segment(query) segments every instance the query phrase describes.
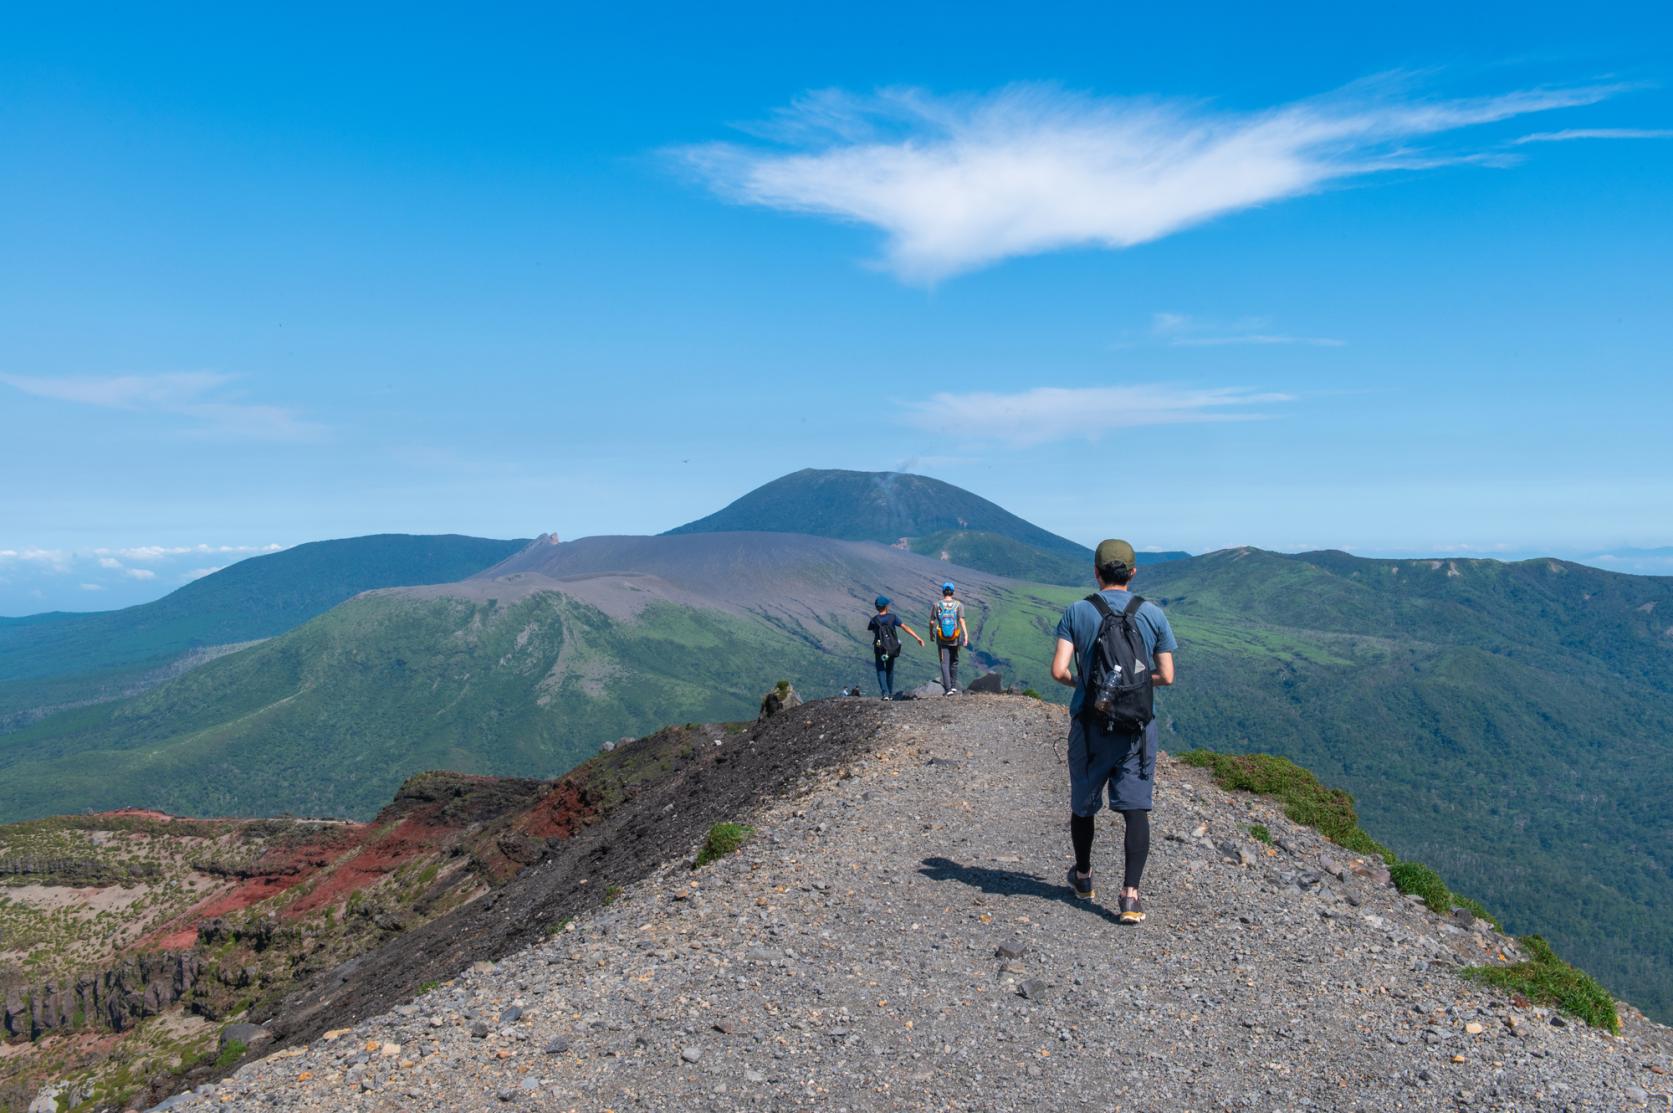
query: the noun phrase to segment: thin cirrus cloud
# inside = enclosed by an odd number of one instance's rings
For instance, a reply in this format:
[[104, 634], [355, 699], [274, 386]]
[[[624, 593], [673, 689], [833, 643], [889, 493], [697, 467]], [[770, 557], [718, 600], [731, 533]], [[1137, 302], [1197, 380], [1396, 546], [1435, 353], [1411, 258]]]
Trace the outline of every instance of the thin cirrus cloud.
[[1145, 426], [1264, 420], [1273, 416], [1270, 407], [1295, 400], [1294, 395], [1241, 388], [1181, 388], [1154, 384], [1116, 387], [1059, 388], [1043, 387], [1010, 394], [993, 392], [941, 393], [908, 408], [906, 422], [934, 431], [956, 430], [957, 435], [974, 440], [999, 441], [1019, 448], [1068, 439], [1097, 439], [1099, 432]]
[[192, 432], [217, 438], [262, 441], [293, 441], [314, 439], [324, 427], [303, 419], [296, 411], [283, 407], [230, 400], [226, 390], [237, 377], [215, 372], [174, 372], [148, 375], [126, 375], [95, 377], [54, 377], [0, 374], [0, 383], [36, 397], [102, 408], [171, 415], [188, 419]]
[[1328, 95], [1252, 112], [1219, 111], [1199, 101], [1153, 98], [1095, 98], [1041, 85], [1014, 85], [989, 94], [942, 97], [917, 89], [888, 89], [869, 96], [829, 90], [804, 97], [755, 133], [768, 143], [709, 143], [675, 148], [669, 154], [727, 200], [869, 225], [885, 233], [882, 266], [904, 281], [929, 283], [1009, 258], [1078, 247], [1122, 249], [1156, 240], [1225, 214], [1318, 191], [1337, 181], [1393, 170], [1418, 170], [1464, 162], [1511, 166], [1516, 158], [1486, 151], [1413, 149], [1414, 141], [1537, 112], [1595, 104], [1627, 87], [1619, 84], [1525, 90], [1478, 98], [1424, 99], [1411, 97], [1397, 76], [1360, 82]]
[[1522, 136], [1511, 142], [1515, 145], [1583, 140], [1609, 140], [1668, 139], [1673, 138], [1673, 129], [1590, 128], [1586, 129], [1569, 129], [1534, 133]]
[[1155, 340], [1172, 347], [1215, 347], [1239, 345], [1297, 345], [1311, 347], [1343, 347], [1346, 342], [1338, 338], [1289, 334], [1271, 331], [1269, 321], [1264, 318], [1248, 318], [1225, 323], [1201, 320], [1182, 313], [1162, 312], [1153, 315], [1150, 333]]

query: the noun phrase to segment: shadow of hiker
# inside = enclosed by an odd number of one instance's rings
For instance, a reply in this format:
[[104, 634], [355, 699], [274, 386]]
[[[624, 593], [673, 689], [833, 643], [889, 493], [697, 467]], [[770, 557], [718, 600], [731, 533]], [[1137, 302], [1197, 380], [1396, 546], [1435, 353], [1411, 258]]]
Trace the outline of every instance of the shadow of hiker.
[[1076, 898], [1064, 882], [1050, 883], [1034, 875], [1015, 871], [964, 865], [943, 857], [931, 857], [923, 860], [919, 873], [933, 881], [957, 881], [993, 895], [1030, 897], [1067, 904], [1091, 913], [1114, 925], [1119, 925], [1119, 914], [1099, 903]]

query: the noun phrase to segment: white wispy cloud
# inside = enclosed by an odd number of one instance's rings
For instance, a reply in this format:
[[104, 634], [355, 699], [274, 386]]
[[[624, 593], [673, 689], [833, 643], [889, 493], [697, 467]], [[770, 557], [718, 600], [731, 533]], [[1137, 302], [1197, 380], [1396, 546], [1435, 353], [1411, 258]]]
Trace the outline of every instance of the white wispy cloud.
[[233, 400], [227, 397], [229, 385], [236, 381], [236, 376], [213, 372], [178, 372], [149, 375], [126, 375], [95, 377], [50, 377], [0, 373], [0, 383], [36, 397], [110, 409], [168, 414], [190, 419], [196, 432], [226, 439], [274, 441], [309, 440], [319, 435], [324, 427], [304, 419], [291, 408]]
[[1151, 334], [1168, 345], [1175, 347], [1213, 347], [1237, 345], [1296, 345], [1316, 347], [1342, 347], [1346, 342], [1337, 338], [1294, 335], [1270, 331], [1270, 323], [1264, 318], [1247, 318], [1225, 324], [1201, 321], [1186, 314], [1164, 312], [1153, 314]]
[[85, 582], [79, 584], [79, 588], [85, 591], [96, 592], [105, 590], [104, 586], [96, 583], [91, 583]]
[[124, 575], [129, 578], [135, 580], [146, 581], [155, 579], [157, 574], [154, 570], [143, 568], [132, 568], [124, 570]]
[[[93, 551], [103, 565], [105, 559], [117, 557], [130, 561], [148, 563], [188, 554], [260, 554], [280, 551], [284, 546], [273, 543], [262, 545], [213, 545], [200, 543], [195, 545], [175, 546], [150, 545], [119, 548], [100, 547]], [[118, 562], [105, 567], [122, 567]]]
[[188, 581], [195, 580], [222, 570], [222, 566], [213, 566], [191, 569], [184, 573], [182, 578]]
[[1019, 447], [1070, 439], [1095, 439], [1104, 431], [1145, 426], [1262, 420], [1273, 415], [1264, 408], [1294, 400], [1294, 395], [1241, 388], [1181, 388], [1154, 384], [1113, 387], [1060, 388], [1044, 387], [1008, 394], [992, 392], [942, 393], [909, 407], [905, 421], [926, 429], [947, 432], [956, 439], [1000, 441]]
[[1595, 128], [1583, 129], [1569, 129], [1534, 133], [1522, 136], [1511, 142], [1516, 145], [1536, 143], [1561, 142], [1579, 140], [1611, 140], [1666, 139], [1673, 138], [1673, 129]]
[[73, 558], [74, 554], [66, 550], [27, 547], [20, 549], [0, 549], [0, 563], [13, 561], [48, 567], [57, 571], [67, 571]]
[[903, 280], [929, 282], [1011, 257], [1076, 247], [1126, 248], [1161, 238], [1225, 214], [1313, 192], [1339, 180], [1390, 170], [1416, 170], [1468, 161], [1504, 166], [1515, 160], [1486, 151], [1413, 149], [1413, 141], [1532, 113], [1596, 103], [1626, 87], [1617, 85], [1533, 89], [1470, 99], [1417, 99], [1397, 76], [1360, 82], [1328, 95], [1254, 112], [1220, 111], [1198, 100], [1094, 98], [1040, 85], [1014, 85], [989, 94], [943, 97], [916, 89], [888, 89], [869, 96], [827, 90], [801, 99], [756, 133], [773, 144], [710, 143], [676, 148], [670, 155], [732, 201], [871, 225], [886, 235], [882, 264]]

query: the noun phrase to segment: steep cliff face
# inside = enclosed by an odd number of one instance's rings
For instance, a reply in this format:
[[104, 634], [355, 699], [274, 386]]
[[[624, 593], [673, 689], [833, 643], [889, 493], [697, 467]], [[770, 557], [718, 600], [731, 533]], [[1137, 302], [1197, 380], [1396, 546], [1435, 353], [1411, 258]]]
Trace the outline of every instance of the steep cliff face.
[[[9, 1042], [32, 1041], [35, 1048], [0, 1059], [0, 1108], [16, 1105], [43, 1075], [72, 1062], [94, 1082], [104, 1069], [127, 1076], [186, 1068], [213, 1043], [213, 1027], [202, 1029], [195, 1043], [154, 1045], [140, 1029], [148, 1020], [184, 1016], [216, 1025], [287, 992], [293, 985], [492, 890], [545, 851], [545, 840], [525, 834], [515, 823], [553, 790], [545, 782], [432, 773], [412, 777], [370, 824], [301, 820], [185, 820], [139, 810], [47, 820], [0, 829], [0, 947], [0, 1029]], [[124, 1095], [113, 1089], [98, 1100], [113, 1106]]]
[[193, 992], [203, 971], [203, 962], [196, 953], [141, 953], [101, 972], [70, 978], [51, 979], [22, 988], [8, 988], [0, 1024], [7, 1038], [36, 1039], [54, 1030], [104, 1027], [121, 1033], [146, 1017], [156, 1016]]

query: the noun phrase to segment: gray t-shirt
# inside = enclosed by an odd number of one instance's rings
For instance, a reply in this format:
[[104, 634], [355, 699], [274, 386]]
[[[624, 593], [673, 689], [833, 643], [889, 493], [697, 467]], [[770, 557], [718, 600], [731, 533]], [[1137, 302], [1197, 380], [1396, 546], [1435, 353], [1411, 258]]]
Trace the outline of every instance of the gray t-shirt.
[[[1090, 668], [1090, 655], [1102, 618], [1092, 603], [1082, 598], [1070, 605], [1065, 611], [1057, 627], [1056, 638], [1070, 641], [1075, 646], [1077, 661], [1076, 686], [1070, 707], [1071, 715], [1078, 715], [1084, 699], [1084, 684]], [[1153, 665], [1157, 652], [1176, 652], [1177, 642], [1167, 618], [1161, 607], [1147, 600], [1140, 607], [1135, 615], [1141, 636]], [[1132, 597], [1127, 590], [1111, 588], [1102, 592], [1109, 606], [1117, 612], [1124, 610]]]

